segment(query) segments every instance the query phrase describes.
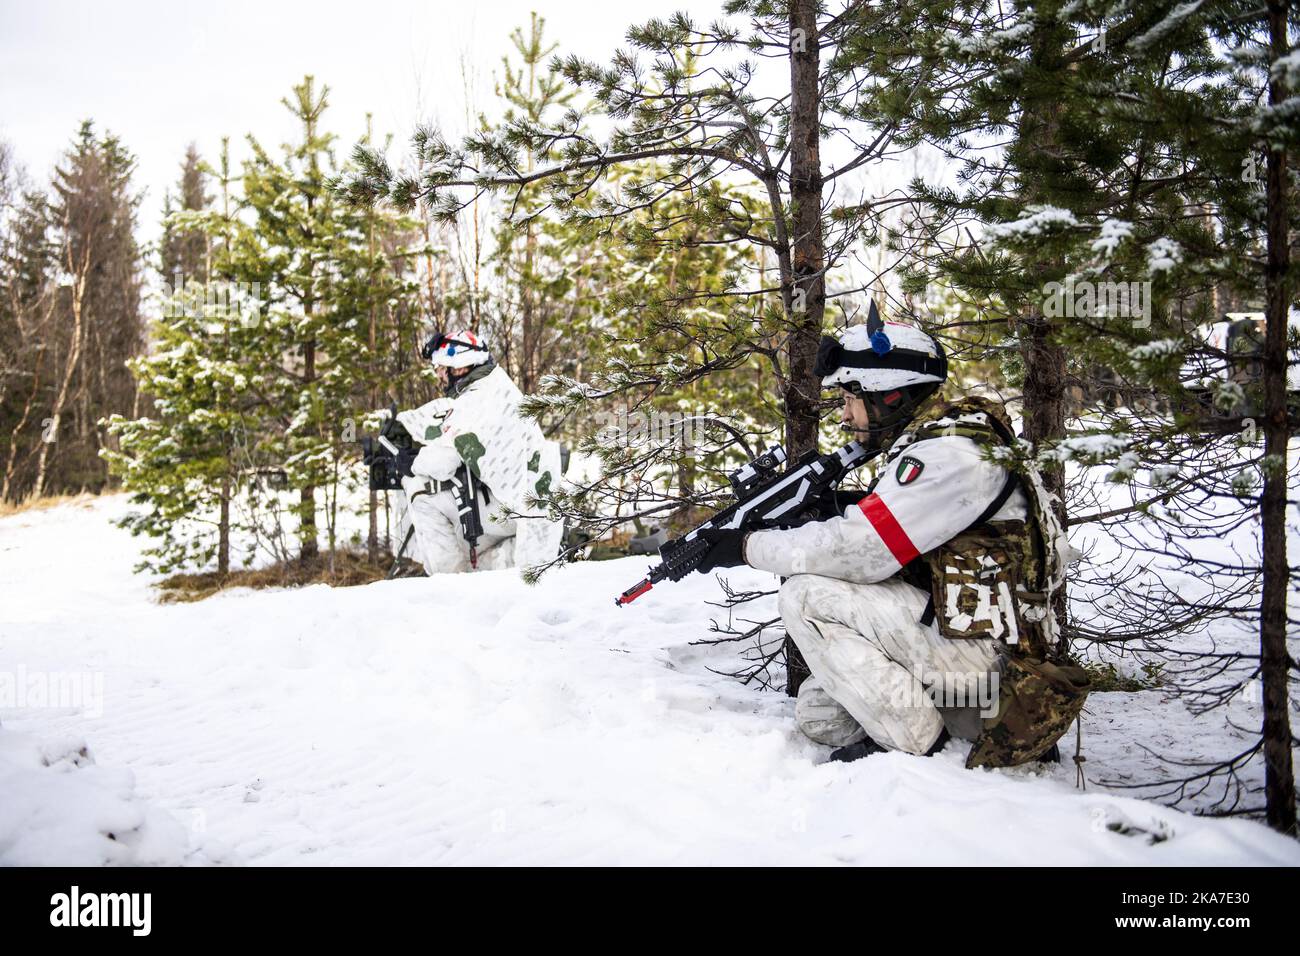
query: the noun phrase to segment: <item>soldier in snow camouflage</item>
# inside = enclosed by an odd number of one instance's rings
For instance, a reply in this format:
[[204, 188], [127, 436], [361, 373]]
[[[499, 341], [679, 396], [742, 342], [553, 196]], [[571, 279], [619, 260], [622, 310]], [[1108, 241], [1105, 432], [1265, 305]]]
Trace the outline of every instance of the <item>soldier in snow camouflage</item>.
[[471, 552], [459, 525], [458, 504], [449, 483], [462, 466], [471, 470], [479, 488], [483, 533], [477, 544], [477, 569], [537, 567], [553, 560], [559, 551], [562, 526], [528, 503], [560, 480], [560, 446], [544, 438], [537, 425], [520, 417], [516, 410], [522, 395], [503, 369], [495, 364], [485, 344], [470, 330], [449, 335], [437, 334], [427, 342], [421, 355], [437, 369], [448, 396], [397, 415], [403, 426], [422, 446], [411, 467], [413, 474], [402, 481], [405, 500], [401, 516], [401, 540], [411, 542], [408, 552], [429, 574], [471, 570]]
[[745, 563], [786, 577], [779, 599], [783, 620], [812, 672], [799, 691], [795, 717], [806, 736], [835, 748], [831, 759], [851, 760], [886, 750], [933, 755], [953, 736], [974, 740], [967, 766], [1008, 766], [1040, 757], [1051, 748], [1081, 708], [1088, 684], [1083, 671], [1051, 660], [1057, 628], [1051, 612], [1051, 592], [1060, 585], [1067, 546], [1033, 466], [1012, 463], [1017, 442], [1002, 406], [978, 399], [943, 405], [931, 401], [948, 374], [944, 351], [931, 337], [909, 326], [880, 322], [873, 304], [867, 325], [847, 329], [840, 340], [824, 338], [817, 368], [825, 386], [843, 390], [842, 426], [860, 440], [888, 448], [883, 469], [868, 493], [839, 517], [794, 528], [720, 537], [700, 570]]

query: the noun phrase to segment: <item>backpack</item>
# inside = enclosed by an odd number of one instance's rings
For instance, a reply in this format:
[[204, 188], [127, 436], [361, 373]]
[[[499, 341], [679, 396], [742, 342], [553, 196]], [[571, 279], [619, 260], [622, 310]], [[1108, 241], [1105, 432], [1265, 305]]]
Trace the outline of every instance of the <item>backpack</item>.
[[[930, 601], [920, 623], [937, 622], [939, 633], [950, 640], [993, 639], [998, 652], [998, 709], [987, 718], [966, 762], [967, 767], [1017, 765], [1033, 760], [1049, 750], [1079, 715], [1091, 686], [1086, 671], [1060, 658], [1056, 649], [1060, 626], [1052, 612], [1052, 597], [1064, 584], [1068, 545], [1038, 470], [1018, 453], [1022, 448], [1002, 405], [980, 398], [969, 398], [937, 407], [917, 420], [891, 449], [891, 457], [917, 441], [953, 435], [969, 438], [988, 449], [990, 456], [1007, 470], [1007, 480], [998, 496], [970, 526], [920, 558], [929, 579]], [[1018, 486], [1024, 491], [1028, 504], [1027, 520], [992, 520]]]

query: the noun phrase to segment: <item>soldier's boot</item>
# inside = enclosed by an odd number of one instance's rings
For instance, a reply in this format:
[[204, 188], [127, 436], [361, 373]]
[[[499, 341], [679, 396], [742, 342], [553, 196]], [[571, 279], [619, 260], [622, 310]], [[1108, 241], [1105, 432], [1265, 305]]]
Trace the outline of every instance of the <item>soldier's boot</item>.
[[1049, 749], [1037, 758], [1035, 762], [1040, 763], [1054, 763], [1059, 764], [1061, 761], [1061, 756], [1058, 744], [1053, 744]]
[[[830, 760], [840, 762], [851, 762], [878, 753], [888, 752], [887, 748], [880, 745], [868, 736], [861, 741], [838, 749], [832, 752]], [[922, 756], [932, 756], [940, 752], [951, 738], [946, 728], [942, 728], [935, 742]]]
[[838, 762], [851, 762], [874, 754], [887, 752], [887, 748], [882, 747], [868, 736], [861, 741], [833, 750], [829, 759]]

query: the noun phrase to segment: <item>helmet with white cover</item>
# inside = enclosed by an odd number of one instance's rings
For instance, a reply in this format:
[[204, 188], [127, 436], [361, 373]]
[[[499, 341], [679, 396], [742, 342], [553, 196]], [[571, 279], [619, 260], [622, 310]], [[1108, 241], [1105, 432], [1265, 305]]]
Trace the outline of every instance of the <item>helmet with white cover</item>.
[[435, 366], [442, 366], [454, 369], [462, 369], [481, 365], [493, 360], [483, 340], [470, 330], [461, 330], [449, 335], [438, 330], [427, 340], [421, 350], [421, 357]]
[[929, 335], [911, 326], [881, 320], [876, 305], [871, 302], [867, 323], [847, 328], [838, 339], [828, 335], [822, 338], [814, 370], [826, 388], [841, 387], [867, 402], [873, 432], [888, 431], [914, 417], [922, 403], [938, 390], [947, 377], [947, 360], [942, 346]]

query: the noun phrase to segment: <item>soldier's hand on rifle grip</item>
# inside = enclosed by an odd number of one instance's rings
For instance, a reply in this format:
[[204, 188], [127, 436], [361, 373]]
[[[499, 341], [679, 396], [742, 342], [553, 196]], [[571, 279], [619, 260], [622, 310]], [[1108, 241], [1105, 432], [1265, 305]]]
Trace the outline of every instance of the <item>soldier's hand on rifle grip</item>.
[[698, 537], [708, 542], [711, 546], [695, 569], [701, 573], [708, 573], [718, 568], [728, 568], [744, 565], [744, 541], [748, 532], [732, 529], [703, 529], [698, 533]]
[[834, 510], [836, 515], [842, 515], [845, 510], [851, 506], [860, 504], [863, 499], [867, 497], [868, 492], [858, 489], [838, 489], [833, 492]]

